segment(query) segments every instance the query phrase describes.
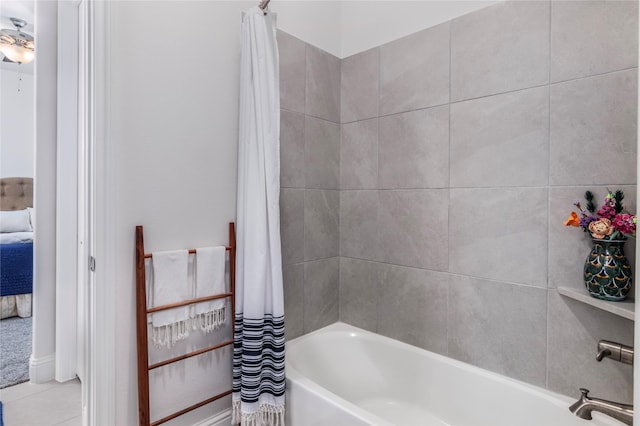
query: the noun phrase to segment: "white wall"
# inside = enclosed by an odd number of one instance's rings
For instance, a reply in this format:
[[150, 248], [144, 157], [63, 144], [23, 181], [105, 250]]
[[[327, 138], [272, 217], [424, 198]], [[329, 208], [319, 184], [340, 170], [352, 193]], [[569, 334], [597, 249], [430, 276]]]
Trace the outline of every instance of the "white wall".
[[[116, 424], [137, 424], [136, 352], [134, 306], [134, 230], [136, 225], [144, 225], [146, 250], [152, 251], [227, 244], [227, 223], [235, 220], [238, 82], [241, 11], [256, 4], [252, 2], [111, 1], [110, 91], [111, 113], [110, 138], [113, 212], [113, 235], [116, 254], [115, 276], [116, 306]], [[184, 370], [169, 370], [161, 385], [176, 390], [183, 397]], [[200, 378], [214, 388], [226, 380], [217, 379], [210, 370], [201, 370]], [[182, 400], [167, 398], [166, 410], [174, 411]], [[193, 424], [199, 419], [197, 414], [188, 417]], [[198, 392], [202, 387], [196, 384], [189, 390]], [[227, 355], [227, 371], [231, 361]], [[163, 397], [155, 393], [152, 398]]]
[[337, 1], [321, 1], [305, 0], [301, 1], [283, 0], [273, 0], [270, 4], [270, 9], [278, 13], [278, 27], [287, 32], [340, 58], [344, 58], [460, 16], [504, 0], [413, 0], [405, 1], [397, 0], [377, 1], [359, 0]]
[[343, 58], [430, 27], [492, 4], [497, 3], [502, 0], [469, 0], [465, 1], [453, 0], [425, 1], [378, 1], [352, 0], [341, 2], [341, 18], [340, 33], [341, 45], [339, 57]]
[[0, 114], [0, 177], [34, 177], [34, 78], [32, 74], [17, 71], [19, 64], [8, 64], [17, 70], [10, 70], [5, 67], [0, 70], [1, 97]]
[[269, 6], [270, 10], [278, 13], [278, 28], [338, 57], [342, 57], [342, 37], [340, 28], [342, 23], [341, 8], [341, 1], [321, 1], [305, 0], [301, 1], [279, 0], [272, 0]]

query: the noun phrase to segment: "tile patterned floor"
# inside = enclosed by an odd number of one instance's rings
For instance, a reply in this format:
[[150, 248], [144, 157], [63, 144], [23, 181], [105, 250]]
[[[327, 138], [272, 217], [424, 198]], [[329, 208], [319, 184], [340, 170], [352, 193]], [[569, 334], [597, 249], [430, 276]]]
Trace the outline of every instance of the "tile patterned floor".
[[63, 383], [53, 381], [43, 384], [34, 385], [27, 382], [0, 390], [0, 399], [3, 404], [4, 426], [82, 426], [81, 405], [81, 386], [78, 379]]

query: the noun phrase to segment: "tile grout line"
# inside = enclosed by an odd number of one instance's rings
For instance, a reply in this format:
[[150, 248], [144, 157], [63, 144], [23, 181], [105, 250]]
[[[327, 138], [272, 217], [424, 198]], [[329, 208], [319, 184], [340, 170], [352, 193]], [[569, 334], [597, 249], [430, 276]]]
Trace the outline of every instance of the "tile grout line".
[[281, 187], [281, 189], [291, 190], [324, 191], [337, 191], [344, 192], [367, 191], [418, 191], [441, 190], [463, 191], [474, 190], [503, 190], [526, 189], [549, 189], [572, 188], [606, 188], [613, 185], [620, 186], [636, 186], [636, 183], [609, 183], [605, 184], [592, 184], [594, 185], [581, 184], [545, 185], [547, 184], [537, 185], [499, 186], [489, 187], [483, 186], [445, 187], [441, 186], [437, 187], [415, 187], [393, 188], [345, 188], [341, 190], [328, 188], [312, 188], [290, 187]]
[[[450, 274], [451, 262], [451, 249], [450, 245], [451, 237], [451, 173], [452, 166], [451, 149], [451, 110], [452, 98], [451, 94], [452, 78], [452, 24], [450, 20], [448, 28], [449, 30], [449, 85], [449, 98], [448, 143], [448, 183], [447, 194], [448, 198], [447, 203], [447, 273]], [[451, 282], [448, 274], [447, 279], [446, 306], [445, 320], [446, 336], [446, 344], [445, 353], [448, 357], [450, 353], [451, 331], [450, 333], [451, 324], [449, 323], [451, 304], [450, 305], [451, 295]]]
[[338, 308], [338, 321], [342, 320], [343, 312], [343, 307], [341, 295], [342, 291], [342, 244], [342, 193], [343, 171], [343, 161], [342, 157], [343, 137], [344, 124], [342, 124], [342, 81], [343, 61], [341, 58], [340, 63], [340, 109], [341, 107], [340, 115], [341, 123], [339, 129], [340, 128], [338, 153], [339, 157], [338, 197], [338, 279], [338, 292], [337, 296]]
[[343, 258], [359, 261], [375, 263], [382, 265], [429, 272], [439, 274], [462, 277], [494, 283], [496, 284], [509, 285], [525, 288], [547, 291], [548, 287], [524, 283], [520, 283], [478, 276], [455, 272], [451, 272], [433, 269], [424, 268], [416, 266], [404, 265], [381, 260], [375, 260], [346, 255], [342, 255]]
[[301, 320], [302, 324], [302, 335], [306, 334], [305, 315], [306, 287], [307, 276], [306, 259], [307, 244], [306, 239], [306, 225], [307, 185], [307, 169], [306, 165], [307, 147], [307, 78], [308, 56], [309, 45], [305, 41], [305, 53], [304, 88], [304, 116], [303, 139], [303, 156], [304, 178], [303, 210], [303, 251], [303, 264], [302, 268], [303, 272], [302, 277], [302, 316]]
[[595, 73], [578, 77], [570, 78], [563, 80], [556, 81], [548, 83], [551, 85], [555, 85], [564, 84], [596, 77], [600, 77], [609, 75], [619, 73], [630, 71], [638, 69], [638, 65], [634, 66], [607, 71]]
[[[636, 66], [604, 72], [592, 74], [580, 77], [553, 82], [542, 83], [516, 89], [508, 90], [454, 101], [450, 98], [450, 102], [424, 106], [423, 107], [389, 113], [387, 114], [379, 114], [378, 118], [383, 118], [403, 114], [434, 108], [442, 107], [447, 105], [467, 102], [498, 96], [510, 94], [555, 85], [570, 83], [576, 81], [597, 77], [599, 77], [622, 72], [631, 71], [639, 68]], [[377, 117], [368, 117], [362, 119], [350, 121], [341, 124], [349, 124], [373, 119]], [[309, 115], [310, 117], [334, 123], [333, 121]]]
[[549, 245], [551, 229], [550, 213], [552, 208], [550, 206], [551, 202], [550, 179], [551, 171], [551, 78], [552, 56], [552, 3], [550, 0], [549, 5], [549, 21], [548, 60], [548, 105], [548, 141], [547, 164], [547, 278], [546, 282], [547, 294], [545, 306], [546, 308], [545, 317], [546, 321], [545, 352], [545, 361], [544, 365], [545, 369], [545, 388], [549, 389], [549, 331], [550, 327], [549, 316], [549, 301], [550, 295], [549, 291], [550, 263], [550, 254]]
[[[380, 228], [379, 224], [380, 216], [380, 135], [380, 120], [381, 98], [382, 74], [382, 47], [376, 47], [378, 55], [377, 62], [378, 79], [377, 90], [377, 101], [376, 124], [377, 128], [376, 139], [376, 222], [376, 246], [375, 253], [376, 257], [379, 257], [380, 245]], [[379, 319], [381, 300], [381, 290], [382, 286], [379, 268], [375, 270], [376, 276], [375, 298], [376, 302], [375, 330], [377, 334], [381, 325]]]

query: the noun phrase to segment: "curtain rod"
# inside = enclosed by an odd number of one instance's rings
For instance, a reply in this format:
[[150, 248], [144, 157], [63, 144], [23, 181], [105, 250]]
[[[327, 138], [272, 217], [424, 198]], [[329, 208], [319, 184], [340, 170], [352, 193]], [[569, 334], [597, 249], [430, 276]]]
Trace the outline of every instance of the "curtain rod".
[[259, 8], [263, 10], [265, 10], [267, 7], [270, 1], [271, 0], [262, 0], [260, 4], [259, 3]]

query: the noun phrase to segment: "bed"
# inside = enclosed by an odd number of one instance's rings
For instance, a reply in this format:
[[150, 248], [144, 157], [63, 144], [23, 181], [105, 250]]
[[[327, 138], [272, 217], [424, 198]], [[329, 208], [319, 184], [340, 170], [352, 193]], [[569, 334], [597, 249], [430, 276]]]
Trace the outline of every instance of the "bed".
[[0, 178], [0, 319], [14, 316], [31, 317], [33, 278], [33, 227], [34, 223], [33, 206], [33, 179], [24, 177], [13, 177], [9, 178]]

